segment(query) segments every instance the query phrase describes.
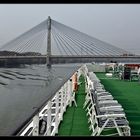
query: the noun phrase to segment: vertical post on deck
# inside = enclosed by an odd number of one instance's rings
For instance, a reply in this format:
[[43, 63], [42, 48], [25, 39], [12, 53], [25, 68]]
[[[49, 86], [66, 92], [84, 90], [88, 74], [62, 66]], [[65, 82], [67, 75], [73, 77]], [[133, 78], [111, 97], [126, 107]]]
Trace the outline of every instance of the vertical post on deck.
[[60, 118], [59, 115], [59, 91], [58, 93], [57, 91], [55, 100], [56, 104], [56, 111], [55, 124], [55, 133], [58, 133], [58, 129], [59, 123], [60, 120], [58, 119]]
[[68, 94], [69, 90], [68, 92], [69, 88], [68, 90], [69, 83], [69, 79], [66, 83], [66, 108], [69, 103], [69, 92]]
[[66, 110], [66, 82], [63, 86], [63, 101], [64, 105], [63, 103], [64, 109], [63, 111], [65, 112]]
[[67, 84], [68, 82], [68, 104], [70, 104], [71, 92], [70, 94], [71, 90], [70, 87], [71, 89], [70, 84], [70, 80], [68, 80]]
[[34, 136], [38, 136], [39, 134], [39, 113], [37, 113], [33, 118], [33, 127], [34, 129], [32, 135]]
[[51, 67], [51, 19], [49, 15], [47, 22], [48, 26], [46, 27], [48, 27], [48, 31], [47, 42], [47, 50], [46, 59], [46, 63], [48, 67]]
[[64, 103], [63, 91], [63, 87], [62, 87], [60, 92], [61, 96], [60, 94], [61, 98], [61, 102], [60, 113], [60, 120], [63, 120], [63, 111], [64, 113], [63, 109]]
[[69, 105], [71, 108], [72, 104], [72, 79], [70, 79], [69, 82]]
[[48, 106], [47, 119], [47, 136], [50, 136], [51, 134], [51, 108], [52, 104], [51, 101], [48, 101]]

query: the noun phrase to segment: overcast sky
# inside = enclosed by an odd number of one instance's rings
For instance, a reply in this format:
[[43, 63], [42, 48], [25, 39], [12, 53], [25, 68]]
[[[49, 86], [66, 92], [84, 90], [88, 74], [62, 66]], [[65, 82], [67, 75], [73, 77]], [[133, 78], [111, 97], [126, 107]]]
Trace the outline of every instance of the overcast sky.
[[45, 20], [49, 15], [53, 19], [59, 22], [69, 26], [87, 34], [116, 46], [132, 52], [136, 54], [140, 54], [140, 4], [0, 4], [0, 46], [12, 39], [23, 33], [34, 26]]

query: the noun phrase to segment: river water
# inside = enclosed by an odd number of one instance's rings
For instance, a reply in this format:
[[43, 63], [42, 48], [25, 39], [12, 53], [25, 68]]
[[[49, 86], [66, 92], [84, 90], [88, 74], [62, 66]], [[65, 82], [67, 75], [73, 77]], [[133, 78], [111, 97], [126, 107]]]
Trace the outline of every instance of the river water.
[[44, 65], [26, 65], [25, 67], [19, 68], [0, 68], [0, 135], [3, 136], [7, 136], [15, 134], [15, 133], [26, 121], [30, 119], [33, 114], [35, 113], [36, 109], [32, 109], [35, 107], [39, 107], [43, 105], [43, 103], [50, 99], [59, 89], [72, 75], [75, 71], [77, 71], [81, 64], [66, 64], [62, 65], [54, 65], [50, 68], [49, 69]]

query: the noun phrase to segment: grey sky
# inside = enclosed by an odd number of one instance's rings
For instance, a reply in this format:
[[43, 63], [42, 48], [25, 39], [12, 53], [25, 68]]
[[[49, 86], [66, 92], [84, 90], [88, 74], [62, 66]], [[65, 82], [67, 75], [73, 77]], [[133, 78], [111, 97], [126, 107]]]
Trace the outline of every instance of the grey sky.
[[53, 19], [64, 24], [90, 35], [94, 37], [107, 42], [118, 47], [125, 49], [132, 52], [136, 54], [140, 54], [140, 4], [0, 4], [0, 46], [12, 39], [16, 37], [29, 29], [43, 21], [49, 16]]

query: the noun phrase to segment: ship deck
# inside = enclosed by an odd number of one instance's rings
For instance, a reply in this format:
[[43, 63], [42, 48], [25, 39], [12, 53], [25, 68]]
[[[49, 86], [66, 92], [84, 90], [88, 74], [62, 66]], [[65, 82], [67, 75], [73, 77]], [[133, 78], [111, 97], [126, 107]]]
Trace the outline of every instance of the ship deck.
[[[113, 97], [121, 104], [124, 109], [124, 111], [126, 114], [127, 119], [128, 119], [131, 130], [131, 134], [132, 136], [136, 136], [140, 135], [140, 83], [139, 81], [135, 81], [119, 80], [119, 79], [115, 77], [111, 78], [107, 78], [105, 75], [105, 73], [96, 73], [97, 77], [100, 79], [102, 84], [104, 85], [105, 89], [111, 93], [112, 93]], [[76, 106], [73, 103], [72, 107], [68, 107], [67, 110], [64, 115], [64, 118], [59, 127], [58, 136], [90, 136], [91, 134], [90, 130], [89, 132], [88, 117], [86, 116], [86, 112], [84, 108], [83, 110], [83, 106], [85, 99], [85, 89], [84, 78], [82, 77], [80, 77], [80, 83], [82, 80], [82, 83], [78, 90], [78, 91], [76, 94], [76, 99], [78, 107], [74, 107]]]
[[88, 117], [86, 116], [86, 112], [84, 108], [83, 110], [83, 105], [85, 101], [85, 95], [86, 97], [85, 91], [85, 87], [84, 78], [82, 75], [79, 80], [81, 80], [79, 81], [83, 83], [79, 86], [78, 92], [77, 90], [75, 97], [77, 105], [77, 108], [73, 103], [71, 107], [68, 107], [64, 115], [63, 121], [61, 123], [59, 127], [58, 134], [58, 136], [90, 136], [91, 134], [91, 132], [89, 130]]
[[131, 135], [133, 136], [138, 135], [136, 136], [140, 135], [140, 82], [135, 80], [131, 81], [125, 80], [118, 80], [120, 79], [113, 77], [115, 78], [107, 78], [105, 75], [105, 73], [96, 73], [97, 77], [100, 79], [102, 84], [104, 85], [105, 89], [111, 93], [112, 93], [112, 96], [121, 104], [124, 109], [124, 111], [126, 114], [127, 119], [128, 119], [131, 130]]

